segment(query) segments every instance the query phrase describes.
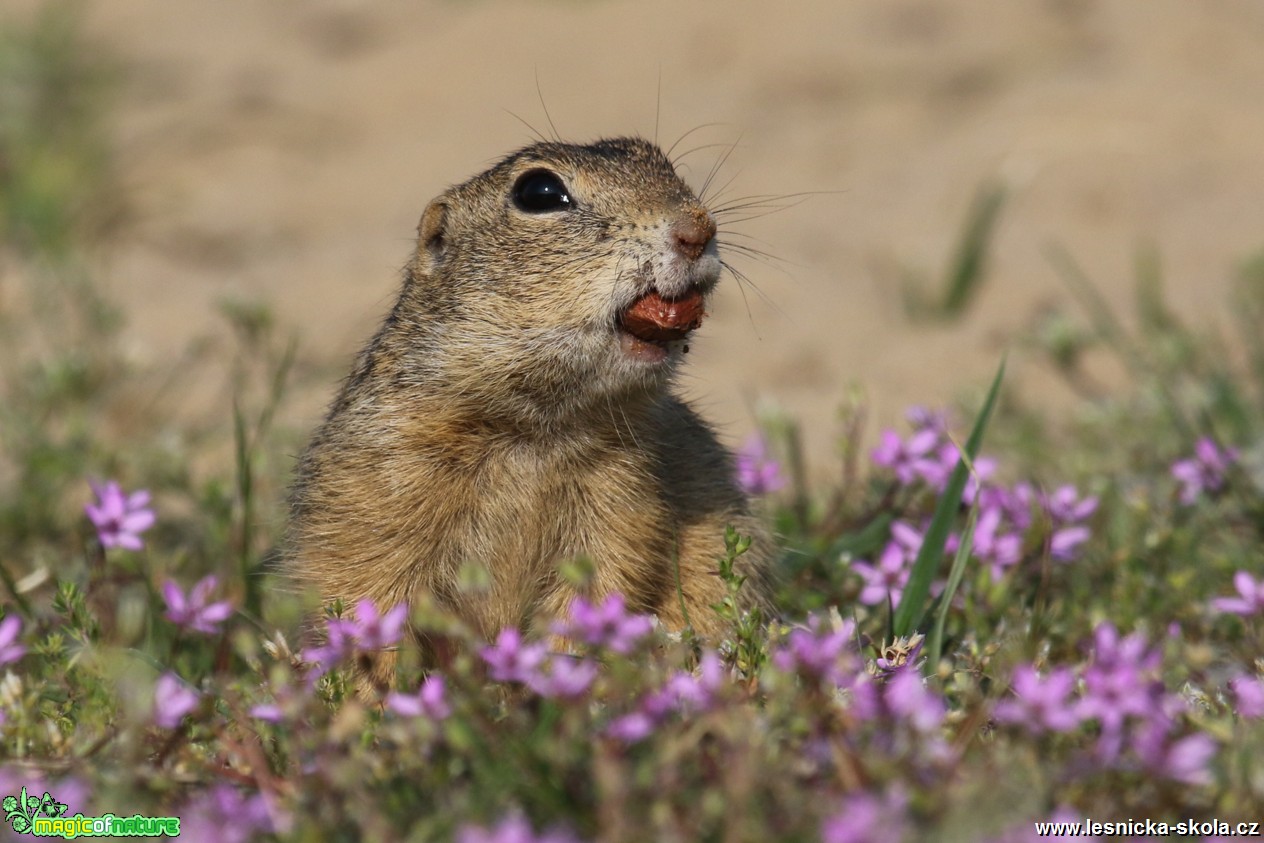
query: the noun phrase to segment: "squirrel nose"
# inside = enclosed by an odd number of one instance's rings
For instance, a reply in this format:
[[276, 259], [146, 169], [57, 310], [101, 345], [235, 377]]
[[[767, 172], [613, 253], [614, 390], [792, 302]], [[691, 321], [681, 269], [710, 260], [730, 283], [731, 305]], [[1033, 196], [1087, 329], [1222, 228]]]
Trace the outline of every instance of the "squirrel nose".
[[710, 214], [703, 209], [699, 208], [681, 217], [673, 223], [670, 229], [670, 235], [674, 249], [688, 260], [697, 260], [716, 234], [716, 225]]

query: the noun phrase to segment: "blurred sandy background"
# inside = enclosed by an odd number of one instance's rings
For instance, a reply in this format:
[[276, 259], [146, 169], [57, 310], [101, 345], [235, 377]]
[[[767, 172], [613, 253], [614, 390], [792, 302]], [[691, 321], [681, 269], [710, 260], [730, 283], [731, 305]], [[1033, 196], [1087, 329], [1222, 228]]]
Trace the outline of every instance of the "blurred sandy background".
[[[696, 129], [680, 148], [713, 144], [683, 159], [695, 187], [730, 143], [738, 142], [721, 173], [733, 196], [824, 191], [798, 205], [739, 226], [782, 262], [736, 261], [772, 305], [728, 279], [692, 357], [688, 388], [733, 440], [754, 426], [751, 407], [768, 400], [801, 418], [820, 457], [835, 431], [835, 409], [850, 382], [867, 390], [876, 425], [893, 423], [909, 403], [939, 404], [988, 381], [1000, 355], [1044, 307], [1072, 301], [1043, 251], [1051, 241], [1064, 245], [1127, 313], [1137, 248], [1150, 241], [1160, 249], [1171, 301], [1195, 325], [1227, 320], [1229, 280], [1238, 261], [1264, 246], [1264, 7], [1258, 0], [1109, 2], [1090, 0], [887, 0], [866, 3], [625, 0], [362, 2], [355, 0], [88, 0], [87, 33], [120, 56], [129, 71], [113, 124], [133, 215], [105, 276], [128, 313], [131, 351], [150, 362], [171, 358], [196, 336], [223, 330], [214, 303], [226, 297], [268, 301], [322, 373], [305, 381], [288, 411], [296, 427], [314, 424], [353, 354], [389, 305], [421, 211], [432, 196], [531, 139], [519, 117], [548, 133], [536, 80], [558, 132], [569, 140], [639, 132], [668, 144]], [[900, 267], [941, 277], [978, 185], [999, 178], [1011, 190], [994, 243], [986, 289], [964, 320], [947, 326], [912, 325], [902, 313]], [[1017, 353], [1010, 376], [1024, 402], [1065, 411], [1073, 396], [1032, 354]]]

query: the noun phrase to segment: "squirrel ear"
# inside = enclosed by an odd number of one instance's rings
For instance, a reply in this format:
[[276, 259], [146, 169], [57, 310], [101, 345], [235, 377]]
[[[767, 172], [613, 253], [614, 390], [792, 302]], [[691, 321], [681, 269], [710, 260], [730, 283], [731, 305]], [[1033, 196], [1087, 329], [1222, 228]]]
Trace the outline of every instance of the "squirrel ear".
[[446, 250], [446, 222], [447, 206], [443, 199], [435, 199], [426, 208], [418, 225], [419, 243], [428, 253], [432, 261], [436, 264], [440, 262]]

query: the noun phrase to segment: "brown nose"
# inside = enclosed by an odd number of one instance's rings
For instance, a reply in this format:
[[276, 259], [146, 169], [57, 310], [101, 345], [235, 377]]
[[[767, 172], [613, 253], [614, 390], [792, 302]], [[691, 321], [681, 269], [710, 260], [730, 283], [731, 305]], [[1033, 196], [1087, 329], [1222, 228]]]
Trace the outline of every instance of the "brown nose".
[[709, 214], [703, 208], [696, 208], [680, 218], [671, 226], [670, 234], [674, 248], [684, 257], [689, 260], [697, 260], [716, 234], [716, 226]]

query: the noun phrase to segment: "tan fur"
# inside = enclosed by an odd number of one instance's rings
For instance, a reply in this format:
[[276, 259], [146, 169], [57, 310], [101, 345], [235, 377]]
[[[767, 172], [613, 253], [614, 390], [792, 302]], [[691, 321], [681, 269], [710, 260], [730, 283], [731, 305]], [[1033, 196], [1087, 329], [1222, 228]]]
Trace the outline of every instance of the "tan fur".
[[[621, 591], [632, 610], [655, 613], [672, 629], [685, 625], [677, 592], [677, 569], [691, 623], [706, 636], [720, 631], [711, 605], [725, 594], [716, 572], [727, 524], [756, 539], [744, 562], [749, 600], [763, 603], [769, 594], [770, 544], [735, 483], [731, 458], [708, 427], [669, 389], [684, 343], [672, 343], [667, 361], [652, 365], [632, 359], [621, 347], [618, 315], [640, 296], [655, 289], [669, 298], [696, 287], [710, 294], [720, 273], [714, 240], [692, 247], [674, 242], [673, 231], [709, 225], [710, 217], [658, 148], [642, 140], [616, 139], [583, 146], [547, 142], [525, 148], [430, 203], [419, 226], [419, 242], [398, 301], [355, 367], [301, 460], [293, 493], [287, 564], [290, 574], [328, 599], [373, 598], [382, 608], [428, 594], [490, 639], [504, 626], [538, 627], [541, 618], [563, 614], [576, 593], [558, 574], [559, 563], [582, 555], [595, 564], [590, 600]], [[575, 202], [571, 210], [529, 215], [510, 198], [517, 177], [540, 167], [558, 174]], [[485, 566], [492, 585], [482, 593], [457, 588], [458, 572], [470, 561]]]

